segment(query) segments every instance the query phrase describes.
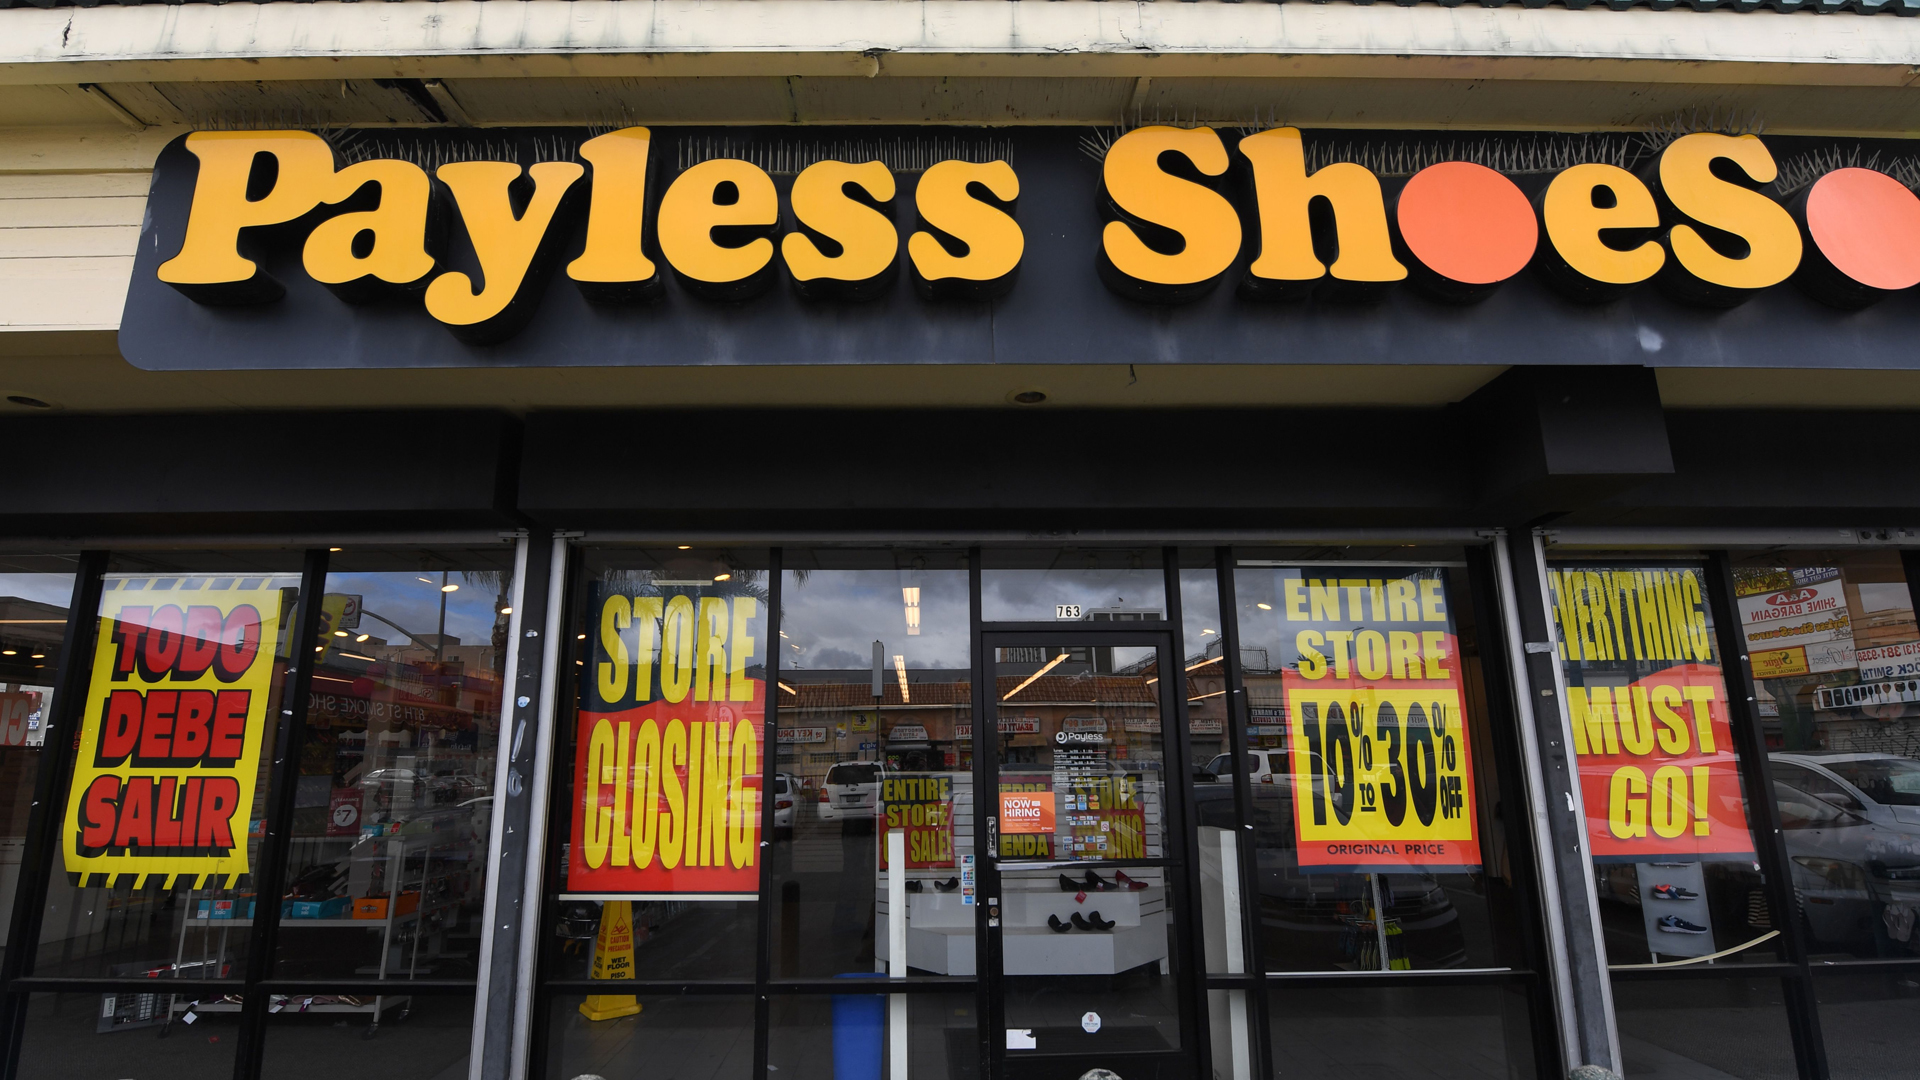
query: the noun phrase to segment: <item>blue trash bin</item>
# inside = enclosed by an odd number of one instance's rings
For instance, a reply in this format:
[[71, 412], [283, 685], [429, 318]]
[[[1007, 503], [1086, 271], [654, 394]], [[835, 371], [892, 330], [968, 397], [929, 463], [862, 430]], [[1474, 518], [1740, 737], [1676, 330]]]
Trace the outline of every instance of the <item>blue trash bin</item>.
[[[886, 996], [881, 994], [835, 994], [832, 1001], [834, 1080], [880, 1080], [882, 1072], [886, 1010]], [[842, 973], [835, 978], [852, 979], [886, 979], [883, 973]]]

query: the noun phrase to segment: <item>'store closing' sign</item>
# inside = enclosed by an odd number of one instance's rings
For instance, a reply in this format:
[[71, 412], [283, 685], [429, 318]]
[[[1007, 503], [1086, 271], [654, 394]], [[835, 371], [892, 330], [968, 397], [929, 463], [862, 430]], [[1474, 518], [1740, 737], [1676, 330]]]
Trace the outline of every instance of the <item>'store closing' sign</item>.
[[623, 894], [754, 893], [758, 890], [765, 702], [763, 671], [756, 659], [764, 643], [764, 609], [756, 596], [709, 587], [643, 586], [636, 595], [596, 588], [587, 603], [594, 630], [582, 669], [575, 762], [576, 797], [581, 801], [567, 867], [569, 890]]

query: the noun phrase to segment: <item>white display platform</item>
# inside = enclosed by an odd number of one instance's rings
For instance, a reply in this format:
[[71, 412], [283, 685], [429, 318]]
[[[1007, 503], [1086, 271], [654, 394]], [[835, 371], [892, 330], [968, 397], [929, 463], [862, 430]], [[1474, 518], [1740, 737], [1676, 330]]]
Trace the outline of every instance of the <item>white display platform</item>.
[[[1056, 878], [1032, 882], [1017, 880], [1004, 882], [1008, 892], [1002, 899], [1004, 970], [1007, 975], [1086, 974], [1110, 975], [1168, 958], [1168, 940], [1165, 890], [1157, 884], [1145, 890], [1087, 893], [1085, 902], [1076, 902], [1074, 893], [1060, 891]], [[956, 893], [908, 894], [907, 960], [910, 967], [942, 975], [975, 976], [974, 910]], [[1047, 923], [1050, 914], [1067, 923], [1076, 911], [1084, 918], [1097, 911], [1104, 920], [1118, 924], [1110, 931], [1053, 931]], [[883, 888], [876, 897], [876, 968], [884, 970], [888, 962], [888, 907]]]

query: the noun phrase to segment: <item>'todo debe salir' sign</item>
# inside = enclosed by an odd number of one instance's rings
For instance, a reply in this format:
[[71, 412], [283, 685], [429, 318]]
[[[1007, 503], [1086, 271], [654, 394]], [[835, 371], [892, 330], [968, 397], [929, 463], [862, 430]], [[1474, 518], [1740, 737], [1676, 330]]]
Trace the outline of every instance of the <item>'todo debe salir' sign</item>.
[[1279, 619], [1290, 654], [1282, 676], [1300, 870], [1476, 870], [1480, 863], [1469, 732], [1464, 707], [1456, 630], [1443, 568], [1356, 567], [1279, 570]]
[[65, 869], [88, 884], [109, 884], [128, 874], [138, 889], [156, 874], [171, 888], [177, 876], [228, 888], [250, 871], [247, 841], [274, 676], [285, 592], [259, 577], [182, 579], [109, 576], [101, 605], [101, 622], [62, 838]]
[[589, 622], [575, 750], [575, 795], [580, 801], [568, 858], [568, 890], [624, 894], [752, 894], [758, 892], [765, 688], [762, 664], [765, 608], [760, 598], [738, 589], [687, 585], [641, 585], [637, 595], [597, 584], [589, 592]]

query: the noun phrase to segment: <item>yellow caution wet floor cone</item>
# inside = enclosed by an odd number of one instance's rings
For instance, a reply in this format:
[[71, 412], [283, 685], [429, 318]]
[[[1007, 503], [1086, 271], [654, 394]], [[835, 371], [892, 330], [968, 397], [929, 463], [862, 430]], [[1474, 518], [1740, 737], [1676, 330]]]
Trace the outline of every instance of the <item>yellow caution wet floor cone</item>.
[[[633, 952], [633, 937], [630, 901], [614, 900], [603, 904], [590, 977], [594, 979], [634, 979]], [[635, 1015], [643, 1010], [634, 995], [594, 995], [587, 997], [578, 1010], [590, 1020], [599, 1021]]]

